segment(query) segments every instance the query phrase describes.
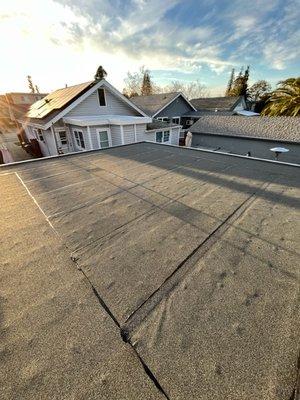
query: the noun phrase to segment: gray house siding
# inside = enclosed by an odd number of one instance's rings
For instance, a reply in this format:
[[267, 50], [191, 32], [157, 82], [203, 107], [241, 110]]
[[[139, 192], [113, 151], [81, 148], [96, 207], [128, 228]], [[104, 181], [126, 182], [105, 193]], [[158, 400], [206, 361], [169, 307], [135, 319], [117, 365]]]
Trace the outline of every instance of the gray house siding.
[[179, 128], [172, 128], [171, 140], [171, 144], [175, 145], [179, 145], [179, 138], [181, 129]]
[[34, 130], [37, 129], [32, 126], [26, 126], [25, 129], [26, 135], [29, 140], [32, 139], [37, 139], [43, 156], [55, 155], [57, 152], [55, 141], [55, 140], [50, 129], [46, 130], [41, 130], [43, 135], [44, 141], [38, 140], [40, 139], [36, 137], [35, 132]]
[[98, 94], [97, 90], [70, 111], [66, 116], [80, 116], [103, 115], [119, 115], [142, 116], [138, 112], [124, 102], [107, 89], [105, 89], [106, 102], [106, 106], [100, 106], [98, 99]]
[[135, 136], [134, 129], [134, 125], [124, 125], [123, 127], [124, 139], [124, 143], [127, 144], [135, 142]]
[[57, 149], [55, 139], [50, 129], [43, 131], [43, 135], [47, 149], [48, 155], [53, 155], [57, 154]]
[[179, 96], [179, 97], [166, 107], [158, 114], [154, 117], [156, 118], [169, 117], [167, 118], [177, 117], [182, 115], [190, 111], [194, 111], [192, 107], [185, 101], [183, 97]]
[[150, 140], [152, 139], [148, 139], [149, 135], [145, 133], [146, 129], [146, 124], [138, 124], [140, 125], [136, 125], [136, 129], [137, 139], [138, 143], [140, 141]]
[[90, 127], [90, 131], [92, 146], [93, 149], [98, 149], [99, 147], [99, 140], [97, 130], [100, 129], [105, 130], [110, 128], [109, 125], [103, 125], [99, 126], [92, 126]]
[[236, 154], [245, 155], [250, 152], [252, 157], [256, 157], [261, 158], [274, 160], [274, 154], [269, 150], [274, 147], [282, 146], [290, 150], [288, 153], [282, 154], [278, 157], [280, 161], [295, 163], [300, 164], [300, 144], [285, 142], [267, 140], [251, 138], [251, 139], [209, 134], [198, 133], [193, 133], [192, 146], [195, 147], [206, 147], [212, 149], [219, 149], [219, 151], [224, 151]]
[[124, 144], [122, 142], [121, 127], [118, 125], [111, 125], [111, 133], [112, 145], [115, 146]]
[[78, 147], [75, 141], [73, 132], [74, 130], [78, 130], [83, 132], [83, 136], [85, 145], [85, 150], [91, 150], [92, 148], [91, 146], [89, 137], [87, 132], [87, 128], [85, 127], [78, 126], [74, 125], [69, 125], [71, 139], [72, 141], [72, 146], [75, 152], [76, 151], [81, 151], [82, 149]]
[[[137, 141], [151, 141], [155, 142], [156, 140], [156, 132], [158, 132], [162, 130], [168, 130], [170, 129], [158, 129], [155, 131], [145, 131], [146, 125], [143, 130], [141, 129], [137, 129]], [[170, 144], [177, 145], [179, 144], [179, 140], [180, 128], [173, 128], [170, 131], [171, 135], [170, 136]]]

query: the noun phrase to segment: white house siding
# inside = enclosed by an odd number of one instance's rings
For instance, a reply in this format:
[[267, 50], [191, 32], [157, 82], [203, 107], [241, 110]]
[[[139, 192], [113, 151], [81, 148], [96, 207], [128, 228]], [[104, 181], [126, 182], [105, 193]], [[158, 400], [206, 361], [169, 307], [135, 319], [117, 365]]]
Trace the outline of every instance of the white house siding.
[[135, 142], [135, 138], [134, 125], [125, 125], [123, 126], [124, 138], [124, 144], [134, 143]]
[[47, 155], [54, 155], [58, 154], [57, 151], [55, 139], [50, 129], [43, 131], [43, 135], [46, 145], [48, 153]]
[[[43, 155], [44, 156], [48, 156], [53, 154], [50, 152], [50, 148], [52, 148], [52, 143], [51, 138], [48, 132], [49, 131], [42, 130], [44, 141], [39, 140], [34, 131], [35, 128], [32, 126], [28, 125], [25, 130], [27, 137], [29, 140], [33, 139], [37, 139], [38, 143], [39, 143], [40, 149]], [[57, 154], [55, 151], [54, 154]]]
[[140, 141], [151, 140], [153, 139], [149, 139], [149, 134], [147, 134], [145, 133], [146, 129], [146, 124], [137, 124], [136, 127], [137, 139], [138, 143]]
[[72, 146], [75, 152], [78, 151], [82, 151], [82, 149], [78, 147], [75, 141], [74, 136], [73, 130], [78, 130], [83, 132], [83, 136], [85, 145], [85, 149], [83, 150], [92, 150], [92, 148], [90, 138], [88, 134], [87, 129], [88, 128], [84, 127], [73, 125], [69, 125], [69, 127], [71, 135], [72, 142]]
[[170, 139], [171, 144], [175, 145], [179, 145], [179, 141], [180, 131], [182, 129], [178, 128], [172, 128], [171, 133], [171, 141]]
[[[156, 131], [168, 130], [169, 129], [158, 129], [155, 131], [152, 131], [146, 132], [146, 125], [137, 125], [137, 141], [151, 141], [155, 142], [156, 140]], [[179, 142], [180, 128], [176, 128], [172, 128], [170, 131], [170, 143], [178, 146]]]
[[92, 126], [90, 127], [90, 131], [92, 146], [93, 149], [98, 149], [99, 147], [99, 143], [97, 131], [99, 129], [103, 129], [103, 130], [111, 128], [109, 126], [109, 125], [101, 125], [97, 126]]
[[111, 131], [112, 145], [114, 146], [118, 145], [122, 145], [123, 144], [122, 142], [121, 127], [118, 125], [111, 125]]
[[121, 115], [140, 116], [140, 114], [112, 93], [107, 89], [105, 89], [106, 101], [106, 106], [99, 106], [98, 95], [97, 90], [70, 111], [66, 116], [80, 116], [103, 115]]
[[150, 141], [151, 141], [155, 142], [156, 140], [156, 133], [154, 130], [153, 132], [145, 133], [144, 138], [143, 140]]

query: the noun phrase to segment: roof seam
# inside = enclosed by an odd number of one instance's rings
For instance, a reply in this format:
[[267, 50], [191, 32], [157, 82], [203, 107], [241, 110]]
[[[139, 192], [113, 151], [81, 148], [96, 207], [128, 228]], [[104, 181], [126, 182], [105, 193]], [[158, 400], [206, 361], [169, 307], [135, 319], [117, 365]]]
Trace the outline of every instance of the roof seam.
[[185, 275], [189, 273], [193, 267], [198, 261], [220, 238], [231, 227], [233, 222], [237, 220], [249, 207], [255, 200], [259, 192], [266, 189], [272, 182], [268, 182], [263, 184], [235, 209], [214, 231], [191, 252], [150, 296], [127, 318], [122, 328], [125, 336], [130, 340], [132, 334], [140, 325], [147, 316], [159, 305], [161, 301], [179, 285]]

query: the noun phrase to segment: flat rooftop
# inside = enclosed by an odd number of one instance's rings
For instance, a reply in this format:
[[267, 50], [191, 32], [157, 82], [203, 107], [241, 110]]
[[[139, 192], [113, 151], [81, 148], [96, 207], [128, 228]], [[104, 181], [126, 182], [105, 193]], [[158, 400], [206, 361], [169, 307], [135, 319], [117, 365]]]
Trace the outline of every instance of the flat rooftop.
[[299, 312], [298, 308], [300, 251], [299, 208], [299, 168], [281, 164], [150, 143], [140, 143], [131, 145], [31, 162], [0, 168], [0, 337], [0, 385], [3, 399], [105, 399], [290, 400], [297, 397]]

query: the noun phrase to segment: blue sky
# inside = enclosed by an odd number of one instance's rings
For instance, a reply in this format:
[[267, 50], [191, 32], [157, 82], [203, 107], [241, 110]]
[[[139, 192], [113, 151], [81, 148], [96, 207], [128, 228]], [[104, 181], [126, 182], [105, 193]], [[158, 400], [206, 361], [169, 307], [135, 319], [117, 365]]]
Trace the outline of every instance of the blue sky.
[[123, 89], [123, 81], [127, 71], [137, 71], [142, 64], [151, 69], [153, 79], [160, 85], [165, 85], [174, 80], [192, 81], [197, 79], [207, 86], [212, 96], [222, 94], [226, 86], [230, 72], [233, 66], [238, 72], [242, 65], [250, 65], [252, 82], [259, 79], [265, 79], [275, 85], [278, 80], [299, 75], [300, 67], [300, 0], [229, 0], [42, 0], [26, 0], [26, 8], [24, 0], [11, 0], [0, 5], [0, 42], [2, 54], [1, 69], [7, 77], [0, 85], [0, 91], [24, 90], [26, 86], [26, 75], [30, 74], [43, 92], [53, 90], [67, 83], [71, 85], [91, 79], [98, 65], [103, 65], [108, 73], [108, 79], [119, 89]]

